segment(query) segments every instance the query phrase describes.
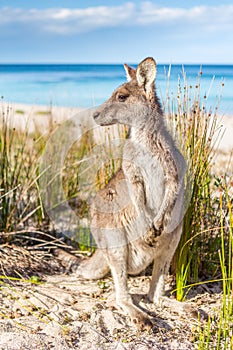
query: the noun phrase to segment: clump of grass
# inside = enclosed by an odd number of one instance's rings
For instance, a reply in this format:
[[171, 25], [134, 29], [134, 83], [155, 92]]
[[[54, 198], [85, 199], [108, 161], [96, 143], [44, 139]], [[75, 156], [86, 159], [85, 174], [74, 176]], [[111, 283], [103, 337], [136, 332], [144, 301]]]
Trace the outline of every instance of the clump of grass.
[[194, 87], [189, 85], [184, 72], [182, 79], [179, 79], [177, 95], [172, 100], [169, 91], [165, 106], [166, 114], [174, 136], [180, 146], [182, 152], [187, 161], [186, 186], [186, 211], [183, 223], [183, 232], [175, 257], [173, 264], [176, 270], [177, 300], [183, 300], [185, 296], [185, 285], [189, 283], [196, 283], [202, 276], [203, 270], [202, 259], [204, 255], [206, 259], [206, 249], [204, 243], [210, 239], [210, 233], [206, 229], [212, 228], [216, 221], [215, 213], [213, 213], [213, 200], [212, 196], [213, 190], [211, 183], [212, 180], [210, 172], [214, 155], [213, 145], [217, 142], [220, 130], [217, 121], [218, 108], [215, 108], [214, 113], [207, 109], [206, 104], [206, 94], [202, 99], [201, 94], [201, 80], [202, 72], [200, 71], [196, 83]]
[[233, 345], [233, 272], [233, 214], [232, 210], [233, 204], [233, 200], [230, 194], [232, 190], [230, 184], [226, 182], [221, 182], [221, 189], [219, 197], [219, 216], [218, 216], [220, 223], [219, 231], [220, 235], [220, 244], [217, 252], [219, 257], [219, 265], [221, 270], [222, 296], [221, 308], [217, 314], [217, 319], [209, 316], [207, 324], [199, 323], [198, 336], [197, 343], [198, 341], [198, 349], [202, 350], [213, 349], [219, 350], [222, 349], [231, 349]]
[[37, 185], [38, 173], [37, 169], [38, 165], [38, 155], [33, 146], [33, 141], [25, 130], [23, 133], [18, 131], [11, 126], [12, 118], [12, 112], [10, 108], [2, 106], [1, 116], [0, 151], [0, 187], [1, 191], [0, 196], [0, 231], [9, 232], [24, 225], [29, 223], [32, 217], [41, 210], [41, 206], [38, 187]]
[[[40, 232], [44, 230], [49, 231], [53, 230], [53, 226], [50, 222], [50, 218], [45, 212], [40, 190], [39, 183], [44, 174], [40, 172], [40, 159], [48, 140], [55, 128], [55, 126], [52, 121], [47, 135], [41, 135], [37, 129], [32, 133], [28, 133], [27, 124], [23, 132], [13, 128], [14, 113], [12, 109], [4, 104], [1, 106], [0, 119], [1, 128], [0, 135], [0, 221], [1, 243], [8, 242], [24, 236], [30, 244], [36, 244], [36, 232]], [[102, 184], [106, 184], [109, 179], [117, 168], [117, 161], [113, 159], [113, 153], [110, 140], [108, 140], [110, 146], [105, 149], [108, 155], [109, 162], [105, 164], [103, 156], [100, 168], [96, 156], [102, 156], [95, 142], [91, 128], [90, 130], [84, 133], [80, 139], [76, 141], [70, 149], [62, 166], [62, 184], [65, 197], [71, 207], [79, 218], [87, 219], [89, 215], [87, 197], [93, 195]], [[93, 243], [89, 229], [80, 225], [79, 230], [86, 239], [80, 240], [86, 244], [80, 243], [80, 249], [85, 250], [90, 249]], [[63, 146], [64, 136], [61, 131], [52, 152], [53, 161], [59, 158], [59, 151]], [[53, 231], [53, 236], [60, 236], [61, 232]], [[92, 155], [92, 161], [88, 163], [86, 160]], [[53, 201], [53, 196], [57, 195], [52, 193], [49, 199]], [[77, 242], [75, 238], [71, 240], [77, 246]], [[57, 177], [48, 181], [57, 181]], [[41, 234], [39, 234], [38, 241], [42, 239]], [[109, 137], [109, 133], [105, 133], [105, 137]], [[84, 167], [85, 162], [90, 169]], [[32, 239], [30, 243], [30, 231], [32, 236]], [[11, 232], [18, 232], [12, 236]], [[28, 234], [26, 234], [28, 228], [30, 228]], [[63, 203], [56, 203], [57, 206]]]
[[230, 349], [233, 345], [233, 244], [232, 234], [233, 226], [233, 219], [232, 208], [233, 204], [232, 189], [232, 179], [226, 176], [218, 177], [212, 174], [212, 165], [215, 154], [214, 146], [219, 139], [221, 131], [218, 122], [218, 115], [219, 99], [213, 112], [206, 107], [207, 95], [201, 96], [201, 80], [202, 72], [200, 71], [195, 86], [189, 86], [184, 72], [183, 79], [179, 81], [177, 94], [173, 99], [169, 93], [165, 106], [167, 113], [168, 121], [184, 155], [187, 160], [188, 166], [186, 180], [186, 188], [188, 195], [188, 204], [183, 223], [183, 233], [173, 263], [176, 273], [176, 295], [178, 300], [184, 300], [190, 289], [202, 283], [222, 282], [222, 307], [217, 313], [217, 319], [209, 315], [207, 323], [203, 327], [203, 322], [199, 320], [199, 329], [196, 341], [200, 350], [209, 349]]

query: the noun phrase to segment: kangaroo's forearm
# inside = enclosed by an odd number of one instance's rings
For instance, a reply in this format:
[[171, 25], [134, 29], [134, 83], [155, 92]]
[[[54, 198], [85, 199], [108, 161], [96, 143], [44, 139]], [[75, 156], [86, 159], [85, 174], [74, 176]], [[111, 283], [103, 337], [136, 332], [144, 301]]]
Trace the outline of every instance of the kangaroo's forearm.
[[[171, 218], [171, 214], [176, 202], [178, 194], [179, 181], [178, 172], [177, 166], [169, 151], [166, 151], [164, 159], [161, 159], [160, 161], [163, 168], [164, 174], [165, 191], [163, 201], [159, 211], [154, 220], [154, 225], [158, 230], [162, 226], [163, 230], [166, 230], [166, 228], [169, 223]], [[166, 166], [163, 164], [166, 160]]]
[[151, 213], [149, 213], [146, 204], [146, 192], [142, 176], [137, 172], [135, 167], [131, 165], [124, 163], [123, 169], [126, 177], [128, 181], [129, 191], [131, 199], [137, 211], [141, 218], [145, 223], [146, 226], [150, 226], [152, 223], [151, 217]]

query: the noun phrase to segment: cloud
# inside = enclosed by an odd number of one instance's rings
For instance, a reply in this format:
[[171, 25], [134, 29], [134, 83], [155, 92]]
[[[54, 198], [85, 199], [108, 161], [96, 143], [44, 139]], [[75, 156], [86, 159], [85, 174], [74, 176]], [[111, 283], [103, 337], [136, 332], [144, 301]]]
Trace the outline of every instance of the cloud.
[[66, 35], [74, 33], [88, 32], [101, 28], [136, 26], [150, 26], [155, 25], [164, 26], [175, 25], [174, 29], [185, 25], [192, 26], [200, 26], [204, 30], [215, 31], [228, 30], [233, 29], [233, 5], [205, 6], [197, 6], [189, 8], [169, 7], [164, 7], [158, 6], [151, 2], [143, 2], [137, 7], [132, 1], [119, 6], [103, 6], [82, 8], [70, 9], [66, 8], [42, 9], [20, 9], [4, 8], [0, 9], [0, 26], [4, 28], [4, 25], [18, 24], [25, 27], [32, 26], [38, 30], [49, 33]]
[[142, 25], [153, 25], [151, 24], [169, 25], [184, 26], [188, 24], [190, 26], [200, 26], [204, 29], [209, 29], [219, 31], [228, 28], [233, 28], [233, 5], [207, 6], [196, 6], [189, 8], [167, 7], [160, 7], [155, 5], [151, 2], [144, 2], [141, 6], [141, 10], [138, 16], [138, 23]]
[[104, 6], [84, 8], [85, 9], [75, 9], [61, 8], [38, 10], [40, 9], [31, 9], [27, 10], [21, 9], [14, 9], [6, 8], [0, 9], [0, 26], [4, 26], [6, 24], [20, 24], [24, 26], [31, 25], [37, 27], [46, 32], [64, 34], [77, 33], [91, 31], [95, 29], [106, 27], [114, 27], [125, 24], [129, 19], [133, 19], [135, 11], [135, 5], [129, 2], [121, 6], [111, 7]]

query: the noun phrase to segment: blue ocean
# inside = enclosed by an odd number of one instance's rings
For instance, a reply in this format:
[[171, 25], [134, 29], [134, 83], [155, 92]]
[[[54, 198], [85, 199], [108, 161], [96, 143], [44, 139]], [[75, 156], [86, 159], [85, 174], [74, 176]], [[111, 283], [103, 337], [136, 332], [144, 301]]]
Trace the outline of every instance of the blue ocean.
[[[50, 105], [59, 106], [82, 107], [86, 108], [96, 106], [100, 104], [109, 97], [114, 89], [119, 85], [125, 82], [125, 73], [123, 65], [100, 64], [96, 65], [92, 64], [69, 64], [55, 65], [51, 64], [9, 65], [5, 64], [0, 66], [0, 94], [8, 103], [19, 103], [37, 105]], [[157, 92], [163, 103], [166, 101], [168, 88], [170, 96], [177, 96], [178, 86], [179, 80], [182, 88], [185, 74], [189, 86], [193, 92], [196, 86], [199, 73], [201, 70], [201, 99], [205, 96], [207, 107], [213, 110], [218, 104], [220, 98], [220, 113], [233, 115], [233, 65], [197, 65], [172, 65], [160, 64], [157, 69], [157, 77], [156, 82]]]

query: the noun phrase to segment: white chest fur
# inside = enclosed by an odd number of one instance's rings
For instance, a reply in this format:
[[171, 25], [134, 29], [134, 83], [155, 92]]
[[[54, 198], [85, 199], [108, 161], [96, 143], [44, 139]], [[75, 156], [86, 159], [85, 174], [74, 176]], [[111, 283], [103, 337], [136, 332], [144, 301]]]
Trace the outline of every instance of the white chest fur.
[[165, 184], [164, 177], [164, 173], [162, 168], [158, 160], [155, 155], [140, 143], [140, 144], [129, 139], [127, 140], [124, 148], [123, 157], [123, 168], [125, 175], [131, 182], [134, 176], [135, 181], [139, 181], [142, 183], [145, 194], [146, 206], [149, 211], [154, 216], [157, 214], [162, 203], [164, 196]]

